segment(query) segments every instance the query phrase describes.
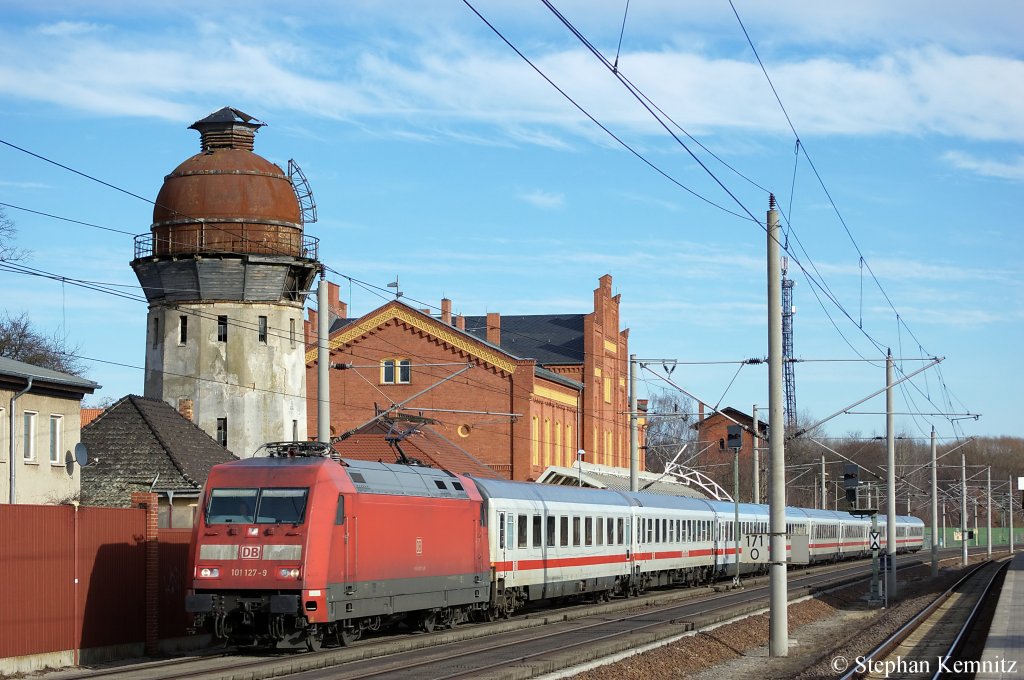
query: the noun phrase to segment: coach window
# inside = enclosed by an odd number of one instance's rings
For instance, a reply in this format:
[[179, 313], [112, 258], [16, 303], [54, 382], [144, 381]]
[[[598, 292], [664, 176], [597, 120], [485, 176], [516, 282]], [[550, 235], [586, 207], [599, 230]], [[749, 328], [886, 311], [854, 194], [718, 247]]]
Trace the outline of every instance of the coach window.
[[584, 523], [585, 537], [585, 542], [584, 540], [586, 546], [593, 546], [593, 518], [587, 516]]
[[615, 545], [615, 522], [614, 518], [609, 517], [607, 520], [607, 535], [608, 539], [607, 541], [608, 545]]
[[580, 518], [575, 516], [572, 518], [573, 530], [573, 546], [579, 546], [581, 541]]
[[662, 543], [662, 522], [656, 518], [654, 521], [655, 528], [655, 532], [654, 543]]
[[532, 545], [534, 548], [538, 548], [542, 547], [542, 517], [538, 515], [534, 515], [532, 518]]
[[556, 526], [555, 517], [547, 516], [546, 519], [546, 543], [548, 547], [555, 547], [556, 543]]
[[624, 531], [624, 522], [622, 518], [618, 518], [617, 521], [617, 530], [616, 534], [617, 538], [616, 543], [620, 545], [624, 544], [625, 540]]
[[518, 515], [517, 528], [518, 526], [517, 535], [517, 548], [528, 548], [528, 532], [527, 515]]
[[499, 513], [499, 549], [504, 549], [505, 545], [505, 513]]
[[595, 528], [596, 530], [596, 545], [601, 546], [604, 544], [603, 538], [604, 530], [604, 518], [598, 517], [596, 520]]
[[561, 516], [560, 519], [559, 545], [566, 548], [569, 544], [569, 518], [566, 516]]

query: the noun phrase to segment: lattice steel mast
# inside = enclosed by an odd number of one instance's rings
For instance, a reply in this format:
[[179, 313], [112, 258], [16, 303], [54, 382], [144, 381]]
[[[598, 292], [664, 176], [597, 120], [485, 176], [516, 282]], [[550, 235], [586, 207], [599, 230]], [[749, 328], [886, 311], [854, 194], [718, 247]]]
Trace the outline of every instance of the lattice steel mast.
[[795, 311], [793, 304], [793, 289], [795, 282], [787, 277], [788, 267], [788, 257], [781, 257], [782, 328], [782, 347], [784, 378], [785, 405], [784, 409], [786, 427], [787, 431], [794, 431], [797, 426], [797, 417], [795, 387], [795, 376], [793, 359], [793, 318]]

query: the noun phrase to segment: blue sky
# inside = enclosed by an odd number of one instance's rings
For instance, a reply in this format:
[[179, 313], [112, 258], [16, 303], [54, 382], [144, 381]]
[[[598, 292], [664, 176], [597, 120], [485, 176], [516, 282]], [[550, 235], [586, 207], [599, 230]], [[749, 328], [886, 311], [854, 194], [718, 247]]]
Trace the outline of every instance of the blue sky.
[[[320, 239], [322, 260], [357, 283], [342, 282], [342, 295], [360, 315], [384, 302], [382, 289], [397, 276], [411, 304], [437, 306], [446, 295], [463, 314], [587, 312], [600, 275], [611, 273], [636, 355], [681, 361], [671, 379], [704, 401], [745, 409], [768, 402], [766, 367], [720, 363], [767, 355], [764, 217], [773, 190], [784, 213], [794, 259], [796, 373], [798, 410], [814, 421], [884, 386], [884, 347], [890, 347], [907, 374], [933, 354], [947, 359], [897, 391], [899, 412], [983, 414], [978, 421], [925, 415], [897, 417], [899, 431], [920, 437], [934, 424], [940, 436], [1024, 434], [1021, 346], [1024, 339], [1024, 245], [1018, 213], [1024, 194], [1024, 6], [1016, 2], [733, 2], [784, 106], [779, 105], [728, 1], [631, 0], [623, 28], [624, 1], [552, 2], [583, 36], [670, 118], [684, 149], [541, 2], [472, 1], [472, 5], [555, 84], [624, 143], [628, 150], [580, 112], [461, 2], [246, 3], [74, 2], [0, 1], [0, 194], [33, 267], [136, 292], [131, 235], [148, 231], [153, 207], [126, 192], [153, 200], [166, 173], [199, 149], [198, 135], [186, 126], [224, 105], [235, 107], [269, 124], [257, 134], [256, 152], [283, 166], [294, 157], [311, 183], [321, 219], [307, 230]], [[5, 309], [14, 314], [26, 309], [45, 331], [64, 328], [86, 358], [143, 366], [145, 304], [71, 285], [0, 271]], [[142, 370], [89, 360], [89, 377], [104, 385], [99, 399], [142, 392]], [[832, 435], [884, 433], [882, 415], [844, 415], [826, 425]], [[12, 148], [12, 144], [114, 185], [115, 190]], [[101, 230], [33, 214], [22, 207], [108, 228]], [[880, 396], [855, 410], [885, 410]], [[644, 391], [658, 383], [645, 371]]]

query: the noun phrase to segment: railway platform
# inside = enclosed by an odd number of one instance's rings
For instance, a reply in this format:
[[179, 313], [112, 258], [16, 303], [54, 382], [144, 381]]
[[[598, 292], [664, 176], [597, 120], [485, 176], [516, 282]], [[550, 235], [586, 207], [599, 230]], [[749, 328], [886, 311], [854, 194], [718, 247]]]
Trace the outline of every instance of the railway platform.
[[982, 667], [975, 677], [979, 680], [1018, 679], [1024, 677], [1024, 553], [1018, 553], [1009, 565], [981, 657]]

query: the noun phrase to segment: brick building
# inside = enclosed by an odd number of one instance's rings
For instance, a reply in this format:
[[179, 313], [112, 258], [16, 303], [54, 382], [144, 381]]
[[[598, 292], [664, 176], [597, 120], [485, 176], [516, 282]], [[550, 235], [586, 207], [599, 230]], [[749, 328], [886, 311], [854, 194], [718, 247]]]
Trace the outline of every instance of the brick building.
[[[572, 466], [578, 450], [583, 448], [587, 462], [623, 467], [629, 466], [628, 387], [628, 330], [619, 329], [619, 295], [612, 296], [612, 276], [601, 276], [591, 312], [576, 314], [456, 316], [451, 313], [451, 300], [442, 300], [438, 317], [393, 300], [359, 318], [348, 318], [336, 285], [330, 284], [331, 329], [330, 333], [331, 363], [351, 366], [331, 371], [331, 432], [335, 435], [357, 429], [382, 410], [402, 403], [402, 412], [436, 419], [433, 427], [505, 478], [535, 480], [548, 465]], [[306, 324], [307, 406], [309, 433], [317, 430], [316, 312], [311, 312]]]
[[[709, 476], [731, 495], [734, 487], [732, 475], [732, 450], [719, 448], [726, 444], [728, 426], [738, 424], [743, 427], [739, 456], [740, 500], [749, 503], [753, 497], [752, 487], [753, 473], [753, 417], [729, 406], [704, 417], [705, 406], [702, 402], [699, 407], [699, 420], [694, 426], [698, 433], [697, 451], [704, 451], [689, 465]], [[760, 499], [764, 502], [766, 498], [768, 458], [768, 424], [758, 418], [759, 436]]]

